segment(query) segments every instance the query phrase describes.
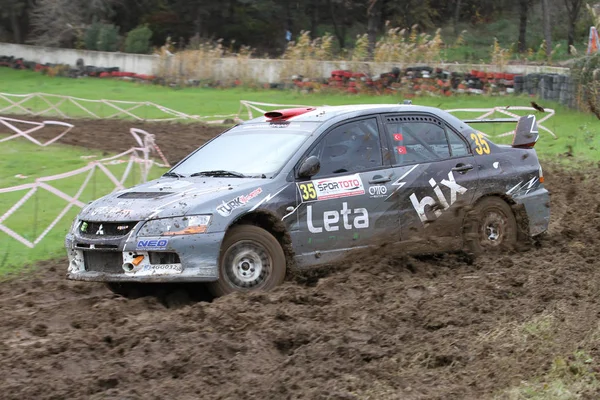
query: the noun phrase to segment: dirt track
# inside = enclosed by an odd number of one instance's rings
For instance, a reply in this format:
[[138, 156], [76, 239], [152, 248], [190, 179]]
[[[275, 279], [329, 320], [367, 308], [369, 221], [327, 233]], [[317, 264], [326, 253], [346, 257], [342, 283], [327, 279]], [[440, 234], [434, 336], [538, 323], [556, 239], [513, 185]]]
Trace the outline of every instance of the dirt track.
[[[70, 119], [64, 121], [71, 123], [76, 126], [59, 141], [59, 143], [96, 149], [104, 150], [108, 152], [118, 153], [138, 145], [133, 137], [129, 132], [130, 128], [140, 128], [156, 136], [155, 140], [169, 161], [173, 165], [208, 140], [226, 129], [221, 126], [198, 124], [187, 124], [172, 122], [151, 123], [138, 121]], [[34, 133], [34, 137], [43, 140], [52, 139], [62, 132], [64, 128], [49, 126]], [[53, 118], [14, 116], [19, 119], [39, 122]], [[23, 124], [22, 127], [31, 127]]]
[[[545, 375], [556, 356], [568, 357], [580, 348], [597, 361], [589, 366], [589, 374], [599, 375], [600, 261], [598, 257], [600, 226], [599, 179], [594, 172], [570, 174], [556, 168], [545, 167], [546, 181], [552, 195], [552, 228], [537, 247], [522, 253], [480, 258], [470, 263], [455, 254], [436, 258], [407, 258], [383, 248], [367, 252], [346, 264], [300, 276], [269, 294], [233, 295], [210, 303], [189, 297], [202, 297], [201, 287], [182, 287], [159, 296], [127, 300], [114, 296], [98, 284], [64, 281], [66, 260], [42, 263], [38, 273], [0, 283], [0, 399], [116, 398], [121, 399], [319, 399], [487, 399], [523, 381]], [[157, 133], [157, 142], [167, 154], [185, 147], [172, 135], [167, 145]], [[600, 398], [600, 392], [584, 392], [582, 398]]]

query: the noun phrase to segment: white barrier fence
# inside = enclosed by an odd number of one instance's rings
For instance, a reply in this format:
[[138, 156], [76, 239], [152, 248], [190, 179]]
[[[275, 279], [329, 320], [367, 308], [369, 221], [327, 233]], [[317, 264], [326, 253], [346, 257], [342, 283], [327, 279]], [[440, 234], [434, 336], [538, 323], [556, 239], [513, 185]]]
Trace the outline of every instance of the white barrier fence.
[[[529, 111], [537, 113], [539, 112], [532, 107], [516, 106], [511, 106], [507, 107], [479, 108], [454, 109], [444, 110], [450, 113], [462, 112], [475, 113], [480, 114], [475, 119], [482, 120], [488, 118], [494, 114], [497, 113], [503, 114], [513, 118], [519, 118], [522, 116], [507, 110], [522, 111]], [[555, 133], [542, 124], [556, 114], [554, 109], [545, 108], [544, 111], [546, 115], [537, 121], [538, 129], [548, 132], [553, 138], [557, 138]], [[513, 135], [515, 131], [514, 129], [500, 134], [492, 135], [482, 132], [485, 136], [494, 138], [497, 137], [503, 137]]]
[[[221, 123], [228, 118], [236, 120], [237, 114], [207, 116], [191, 115], [168, 108], [152, 102], [139, 102], [101, 99], [96, 100], [44, 93], [16, 94], [0, 93], [0, 113], [21, 114], [35, 116], [48, 116], [61, 117], [67, 119], [73, 118], [77, 113], [80, 117], [98, 119], [125, 118], [131, 118], [135, 120], [153, 122], [187, 120], [215, 124]], [[72, 115], [65, 111], [70, 107], [76, 112]]]
[[[479, 114], [474, 119], [482, 120], [490, 117], [497, 113], [503, 114], [510, 117], [518, 119], [521, 115], [516, 114], [511, 111], [522, 111], [539, 112], [532, 107], [518, 106], [500, 106], [502, 107], [484, 108], [470, 108], [445, 110], [446, 112], [453, 113], [461, 112], [464, 113], [475, 113]], [[268, 111], [261, 107], [277, 108], [304, 107], [311, 107], [308, 105], [287, 105], [267, 103], [249, 101], [245, 100], [241, 100], [237, 116], [238, 117], [244, 113], [251, 119], [259, 116]], [[537, 121], [538, 128], [547, 132], [556, 139], [556, 134], [542, 124], [555, 115], [555, 109], [545, 108], [544, 111], [545, 115]], [[514, 129], [497, 135], [481, 132], [488, 137], [504, 137], [514, 134]], [[260, 115], [253, 115], [255, 111]]]
[[[95, 174], [103, 174], [113, 183], [113, 191], [124, 189], [126, 179], [131, 175], [134, 164], [140, 165], [142, 183], [147, 180], [149, 172], [153, 166], [164, 167], [170, 166], [160, 149], [155, 143], [153, 135], [141, 129], [131, 128], [130, 132], [138, 145], [114, 156], [91, 162], [81, 168], [56, 175], [37, 178], [34, 182], [6, 188], [0, 188], [0, 195], [10, 193], [25, 192], [21, 198], [0, 217], [0, 230], [29, 248], [34, 248], [61, 220], [73, 206], [82, 208], [85, 204], [78, 200]], [[21, 234], [7, 227], [4, 222], [28, 201], [39, 190], [44, 190], [66, 201], [67, 205], [58, 214], [42, 233], [32, 240], [28, 240]], [[23, 137], [41, 146], [47, 146], [66, 134], [73, 128], [72, 124], [55, 121], [49, 121], [40, 123], [0, 117], [0, 123], [16, 133], [0, 141], [4, 142], [19, 137]], [[53, 186], [51, 183], [81, 175], [86, 174], [84, 181], [73, 196], [69, 195]], [[40, 142], [31, 136], [32, 132], [41, 129], [47, 125], [62, 125], [66, 129], [56, 137], [44, 143]], [[127, 164], [123, 173], [119, 178], [106, 167], [116, 164]], [[163, 163], [159, 163], [150, 159], [150, 154], [156, 151], [162, 159]], [[30, 129], [23, 130], [16, 127], [15, 123], [33, 125]]]

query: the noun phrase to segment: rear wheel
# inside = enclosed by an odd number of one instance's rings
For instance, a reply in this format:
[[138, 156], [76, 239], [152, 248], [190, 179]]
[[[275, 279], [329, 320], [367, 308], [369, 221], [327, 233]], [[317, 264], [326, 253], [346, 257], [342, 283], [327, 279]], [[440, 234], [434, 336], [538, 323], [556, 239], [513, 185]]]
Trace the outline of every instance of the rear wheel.
[[467, 225], [465, 230], [467, 249], [476, 254], [492, 251], [514, 249], [517, 243], [518, 229], [515, 216], [510, 206], [502, 199], [498, 197], [486, 197], [476, 204], [467, 219]]
[[226, 235], [222, 245], [219, 270], [219, 281], [209, 283], [209, 290], [217, 297], [240, 291], [245, 292], [253, 291], [270, 290], [282, 283], [285, 277], [286, 269], [286, 262], [285, 255], [281, 246], [275, 237], [264, 229], [251, 225], [240, 225], [232, 228]]

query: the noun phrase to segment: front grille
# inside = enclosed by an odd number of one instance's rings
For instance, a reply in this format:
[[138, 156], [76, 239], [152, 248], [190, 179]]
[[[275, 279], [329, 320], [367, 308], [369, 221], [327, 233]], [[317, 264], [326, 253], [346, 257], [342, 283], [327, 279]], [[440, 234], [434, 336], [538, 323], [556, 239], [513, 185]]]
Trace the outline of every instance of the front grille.
[[128, 192], [118, 196], [118, 198], [127, 199], [150, 199], [163, 197], [174, 193], [172, 192]]
[[135, 226], [138, 223], [134, 221], [122, 222], [98, 222], [82, 221], [79, 227], [80, 234], [84, 236], [98, 237], [105, 236], [123, 236], [129, 233]]
[[91, 251], [83, 251], [84, 259], [84, 263], [86, 271], [109, 273], [124, 273], [122, 268], [123, 262], [122, 252]]

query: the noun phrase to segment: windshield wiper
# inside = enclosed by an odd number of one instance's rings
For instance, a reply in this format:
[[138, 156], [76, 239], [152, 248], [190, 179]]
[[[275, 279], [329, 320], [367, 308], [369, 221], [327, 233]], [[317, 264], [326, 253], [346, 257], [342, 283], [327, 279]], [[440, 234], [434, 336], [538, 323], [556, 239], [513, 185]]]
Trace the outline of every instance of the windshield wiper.
[[185, 176], [178, 173], [174, 172], [170, 171], [172, 172], [168, 172], [162, 175], [164, 177], [168, 177], [185, 178], [183, 177]]
[[214, 170], [212, 171], [207, 171], [197, 172], [190, 175], [190, 177], [199, 176], [225, 177], [227, 176], [232, 177], [242, 178], [246, 178], [247, 176], [243, 174], [234, 171], [218, 170]]

